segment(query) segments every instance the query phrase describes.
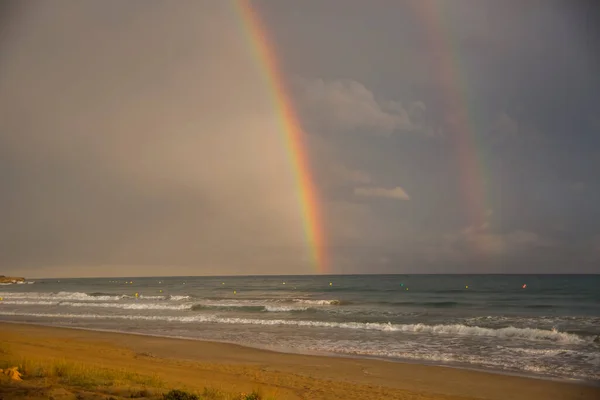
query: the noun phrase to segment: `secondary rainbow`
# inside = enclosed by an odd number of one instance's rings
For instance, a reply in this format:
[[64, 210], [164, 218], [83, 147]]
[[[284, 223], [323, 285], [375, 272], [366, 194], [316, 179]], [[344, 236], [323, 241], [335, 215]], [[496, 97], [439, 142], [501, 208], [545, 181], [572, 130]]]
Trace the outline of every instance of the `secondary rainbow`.
[[486, 199], [483, 162], [481, 159], [473, 115], [474, 103], [469, 102], [468, 82], [465, 75], [466, 70], [461, 62], [458, 45], [453, 42], [453, 35], [444, 18], [444, 6], [447, 2], [436, 0], [417, 0], [412, 2], [417, 18], [421, 23], [428, 37], [430, 54], [434, 56], [433, 62], [437, 70], [433, 77], [442, 88], [442, 105], [450, 120], [446, 122], [446, 126], [452, 139], [455, 140], [456, 150], [461, 176], [461, 188], [467, 208], [470, 228], [477, 230], [486, 228], [488, 212], [486, 205]]
[[267, 84], [277, 113], [281, 130], [284, 136], [286, 150], [289, 157], [297, 185], [299, 204], [303, 219], [304, 228], [312, 264], [317, 272], [322, 273], [327, 272], [328, 266], [319, 200], [314, 183], [306, 148], [306, 136], [302, 129], [301, 125], [294, 109], [293, 103], [288, 94], [284, 78], [275, 52], [275, 48], [269, 39], [269, 35], [256, 10], [252, 8], [249, 0], [234, 0], [236, 9], [239, 14], [251, 48]]

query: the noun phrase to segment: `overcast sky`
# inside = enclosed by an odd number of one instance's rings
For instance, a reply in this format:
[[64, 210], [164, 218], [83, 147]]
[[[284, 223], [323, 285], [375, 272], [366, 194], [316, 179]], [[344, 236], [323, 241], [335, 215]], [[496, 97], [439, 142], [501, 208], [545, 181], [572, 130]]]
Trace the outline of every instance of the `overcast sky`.
[[[600, 273], [600, 52], [599, 7], [588, 1], [387, 0], [259, 0], [251, 3], [265, 24], [306, 136], [307, 148], [323, 212], [323, 228], [333, 273], [462, 273], [467, 272]], [[0, 274], [34, 277], [239, 274], [313, 274], [295, 182], [275, 107], [233, 0], [175, 1], [50, 1], [2, 2], [0, 25]], [[467, 124], [455, 124], [461, 112], [468, 116]]]

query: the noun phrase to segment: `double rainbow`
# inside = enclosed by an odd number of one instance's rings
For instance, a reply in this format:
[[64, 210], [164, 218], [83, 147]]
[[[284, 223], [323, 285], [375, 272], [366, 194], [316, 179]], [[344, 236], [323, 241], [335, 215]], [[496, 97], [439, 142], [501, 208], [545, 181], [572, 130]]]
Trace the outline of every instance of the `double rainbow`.
[[[467, 86], [460, 59], [455, 45], [452, 41], [452, 35], [443, 18], [443, 1], [435, 0], [416, 0], [411, 2], [417, 19], [423, 23], [428, 35], [431, 53], [438, 56], [436, 63], [437, 71], [434, 77], [442, 89], [442, 97], [444, 109], [451, 112], [451, 122], [447, 125], [449, 132], [456, 144], [456, 151], [461, 173], [461, 190], [464, 194], [470, 227], [480, 229], [486, 226], [487, 216], [484, 181], [481, 171], [482, 162], [477, 151], [477, 137], [475, 131], [474, 120], [470, 114]], [[302, 211], [305, 232], [313, 265], [317, 272], [326, 272], [328, 268], [327, 256], [319, 202], [311, 171], [306, 149], [306, 136], [302, 129], [287, 90], [281, 69], [267, 31], [258, 14], [252, 7], [249, 0], [234, 0], [238, 12], [260, 69], [268, 86], [285, 140], [285, 144], [297, 182], [299, 205]]]

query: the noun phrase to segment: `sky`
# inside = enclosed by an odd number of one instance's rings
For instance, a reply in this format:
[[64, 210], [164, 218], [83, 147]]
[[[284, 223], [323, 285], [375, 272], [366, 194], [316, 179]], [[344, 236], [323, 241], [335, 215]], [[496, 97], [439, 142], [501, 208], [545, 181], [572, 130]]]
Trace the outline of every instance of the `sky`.
[[321, 214], [317, 223], [329, 261], [327, 267], [313, 262], [292, 161], [264, 64], [257, 56], [237, 1], [53, 1], [3, 1], [0, 11], [0, 274], [39, 277], [353, 273], [600, 273], [600, 50], [599, 8], [593, 1], [385, 0], [254, 0], [248, 4], [258, 15], [280, 69], [290, 106], [297, 114]]

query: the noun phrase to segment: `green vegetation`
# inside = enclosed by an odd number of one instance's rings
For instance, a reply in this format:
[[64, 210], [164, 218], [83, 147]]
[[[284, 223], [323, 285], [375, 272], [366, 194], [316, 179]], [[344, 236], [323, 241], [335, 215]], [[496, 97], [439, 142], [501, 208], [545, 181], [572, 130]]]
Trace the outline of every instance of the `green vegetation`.
[[163, 395], [163, 399], [166, 400], [199, 400], [199, 399], [198, 395], [193, 394], [180, 390], [172, 390], [167, 393]]
[[[166, 383], [159, 376], [148, 376], [121, 369], [114, 369], [94, 366], [63, 360], [46, 360], [42, 361], [26, 359], [11, 358], [8, 346], [2, 345], [0, 349], [0, 369], [13, 367], [17, 366], [23, 377], [23, 382], [10, 382], [7, 377], [1, 376], [0, 398], [5, 394], [11, 394], [13, 398], [38, 398], [37, 394], [44, 393], [41, 398], [52, 398], [51, 392], [58, 389], [70, 391], [75, 398], [81, 400], [104, 398], [113, 400], [130, 399], [173, 400], [267, 400], [258, 392], [235, 394], [226, 392], [213, 388], [204, 388], [202, 392], [186, 391], [178, 389], [168, 390]], [[20, 394], [15, 397], [16, 392]]]
[[0, 360], [0, 368], [6, 368], [17, 366], [19, 371], [23, 374], [24, 378], [44, 378], [54, 380], [63, 385], [81, 388], [110, 387], [108, 386], [139, 386], [157, 388], [161, 388], [165, 386], [163, 381], [158, 376], [146, 376], [124, 370], [103, 368], [61, 360], [49, 361], [37, 361], [25, 359], [16, 360], [8, 358]]
[[181, 390], [172, 390], [163, 395], [163, 400], [261, 400], [265, 399], [256, 390], [249, 394], [243, 393], [239, 395], [229, 395], [218, 390], [210, 388], [205, 388], [203, 392], [198, 395], [193, 393], [189, 393]]
[[261, 396], [256, 392], [253, 392], [249, 394], [243, 394], [241, 400], [261, 400]]

